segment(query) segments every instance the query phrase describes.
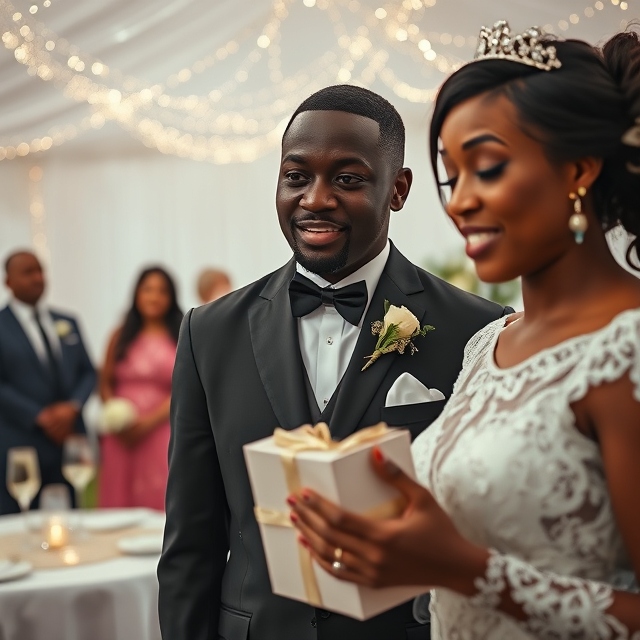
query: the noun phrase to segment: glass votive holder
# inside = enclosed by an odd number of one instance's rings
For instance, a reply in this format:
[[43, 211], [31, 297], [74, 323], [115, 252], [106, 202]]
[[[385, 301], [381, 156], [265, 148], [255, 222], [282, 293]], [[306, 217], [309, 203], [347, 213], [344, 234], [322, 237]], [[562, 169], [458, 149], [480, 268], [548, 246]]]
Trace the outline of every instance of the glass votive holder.
[[56, 514], [52, 512], [45, 520], [43, 535], [43, 540], [41, 546], [44, 550], [57, 550], [62, 548], [68, 544], [69, 540], [69, 528], [67, 518], [61, 513]]
[[65, 512], [71, 510], [71, 500], [69, 487], [65, 484], [59, 483], [57, 484], [50, 484], [43, 487], [40, 494], [40, 510], [43, 512]]
[[41, 548], [45, 550], [55, 550], [63, 548], [69, 543], [70, 533], [69, 515], [71, 507], [71, 501], [69, 489], [65, 484], [52, 484], [43, 487], [40, 498], [40, 512], [42, 527]]

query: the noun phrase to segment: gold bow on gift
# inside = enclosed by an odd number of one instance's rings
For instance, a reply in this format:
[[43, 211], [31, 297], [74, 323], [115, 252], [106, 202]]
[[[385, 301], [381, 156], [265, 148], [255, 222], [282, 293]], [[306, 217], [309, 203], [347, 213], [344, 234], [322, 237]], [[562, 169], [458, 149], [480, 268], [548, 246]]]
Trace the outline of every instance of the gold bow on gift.
[[282, 449], [281, 458], [285, 473], [286, 484], [290, 492], [294, 493], [300, 490], [301, 484], [295, 460], [297, 453], [304, 451], [329, 451], [346, 452], [364, 444], [374, 442], [390, 431], [387, 425], [382, 422], [359, 431], [341, 441], [335, 441], [331, 439], [331, 435], [328, 425], [322, 422], [314, 426], [304, 425], [292, 431], [276, 428], [274, 432], [274, 444]]
[[[295, 459], [297, 454], [303, 451], [327, 451], [346, 452], [368, 443], [374, 443], [391, 430], [382, 422], [376, 425], [363, 429], [340, 441], [332, 440], [328, 425], [321, 422], [314, 426], [304, 425], [292, 431], [276, 428], [274, 432], [274, 442], [281, 450], [281, 461], [283, 465], [287, 487], [290, 493], [295, 493], [301, 489], [300, 479]], [[315, 606], [322, 606], [322, 600], [315, 576], [310, 552], [299, 544], [298, 546], [300, 565], [308, 602]], [[257, 521], [264, 525], [293, 527], [288, 513], [259, 507], [255, 507], [255, 514]], [[363, 514], [376, 519], [390, 518], [400, 514], [404, 507], [404, 500], [400, 498], [383, 504], [376, 508]]]
[[304, 425], [295, 430], [289, 431], [277, 427], [274, 432], [274, 443], [279, 447], [291, 452], [298, 452], [308, 450], [345, 452], [363, 444], [375, 441], [390, 431], [387, 425], [383, 422], [359, 431], [341, 441], [332, 440], [328, 425], [323, 422], [314, 426]]

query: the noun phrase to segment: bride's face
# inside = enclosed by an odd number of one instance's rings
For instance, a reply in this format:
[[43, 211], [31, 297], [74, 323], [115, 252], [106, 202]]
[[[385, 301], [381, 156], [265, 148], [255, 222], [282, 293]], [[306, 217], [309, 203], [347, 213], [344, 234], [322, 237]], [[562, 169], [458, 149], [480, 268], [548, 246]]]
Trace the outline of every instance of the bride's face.
[[451, 189], [446, 211], [466, 240], [466, 253], [474, 260], [479, 277], [486, 282], [498, 282], [533, 274], [550, 265], [576, 246], [567, 223], [574, 209], [568, 195], [571, 190], [572, 165], [549, 162], [542, 145], [527, 133], [520, 124], [515, 106], [504, 96], [495, 97], [482, 94], [457, 105], [446, 118], [441, 131], [442, 157], [447, 176], [439, 178]]

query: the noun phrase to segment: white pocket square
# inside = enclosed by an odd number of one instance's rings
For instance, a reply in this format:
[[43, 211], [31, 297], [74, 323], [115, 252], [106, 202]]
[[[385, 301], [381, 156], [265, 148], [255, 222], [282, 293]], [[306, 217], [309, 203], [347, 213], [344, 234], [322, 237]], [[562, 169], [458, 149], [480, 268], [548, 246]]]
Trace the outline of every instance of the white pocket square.
[[404, 405], [436, 401], [445, 399], [444, 393], [434, 388], [430, 389], [413, 376], [407, 372], [403, 372], [395, 381], [389, 391], [386, 397], [385, 407], [399, 406]]

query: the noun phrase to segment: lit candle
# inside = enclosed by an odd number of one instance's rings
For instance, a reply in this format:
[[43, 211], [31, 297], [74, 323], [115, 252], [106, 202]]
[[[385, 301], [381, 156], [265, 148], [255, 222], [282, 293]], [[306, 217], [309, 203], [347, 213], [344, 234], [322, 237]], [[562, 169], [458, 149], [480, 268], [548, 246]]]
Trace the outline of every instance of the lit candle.
[[68, 531], [63, 519], [57, 516], [53, 516], [49, 519], [47, 537], [48, 549], [58, 549], [62, 547], [67, 543], [68, 535]]

